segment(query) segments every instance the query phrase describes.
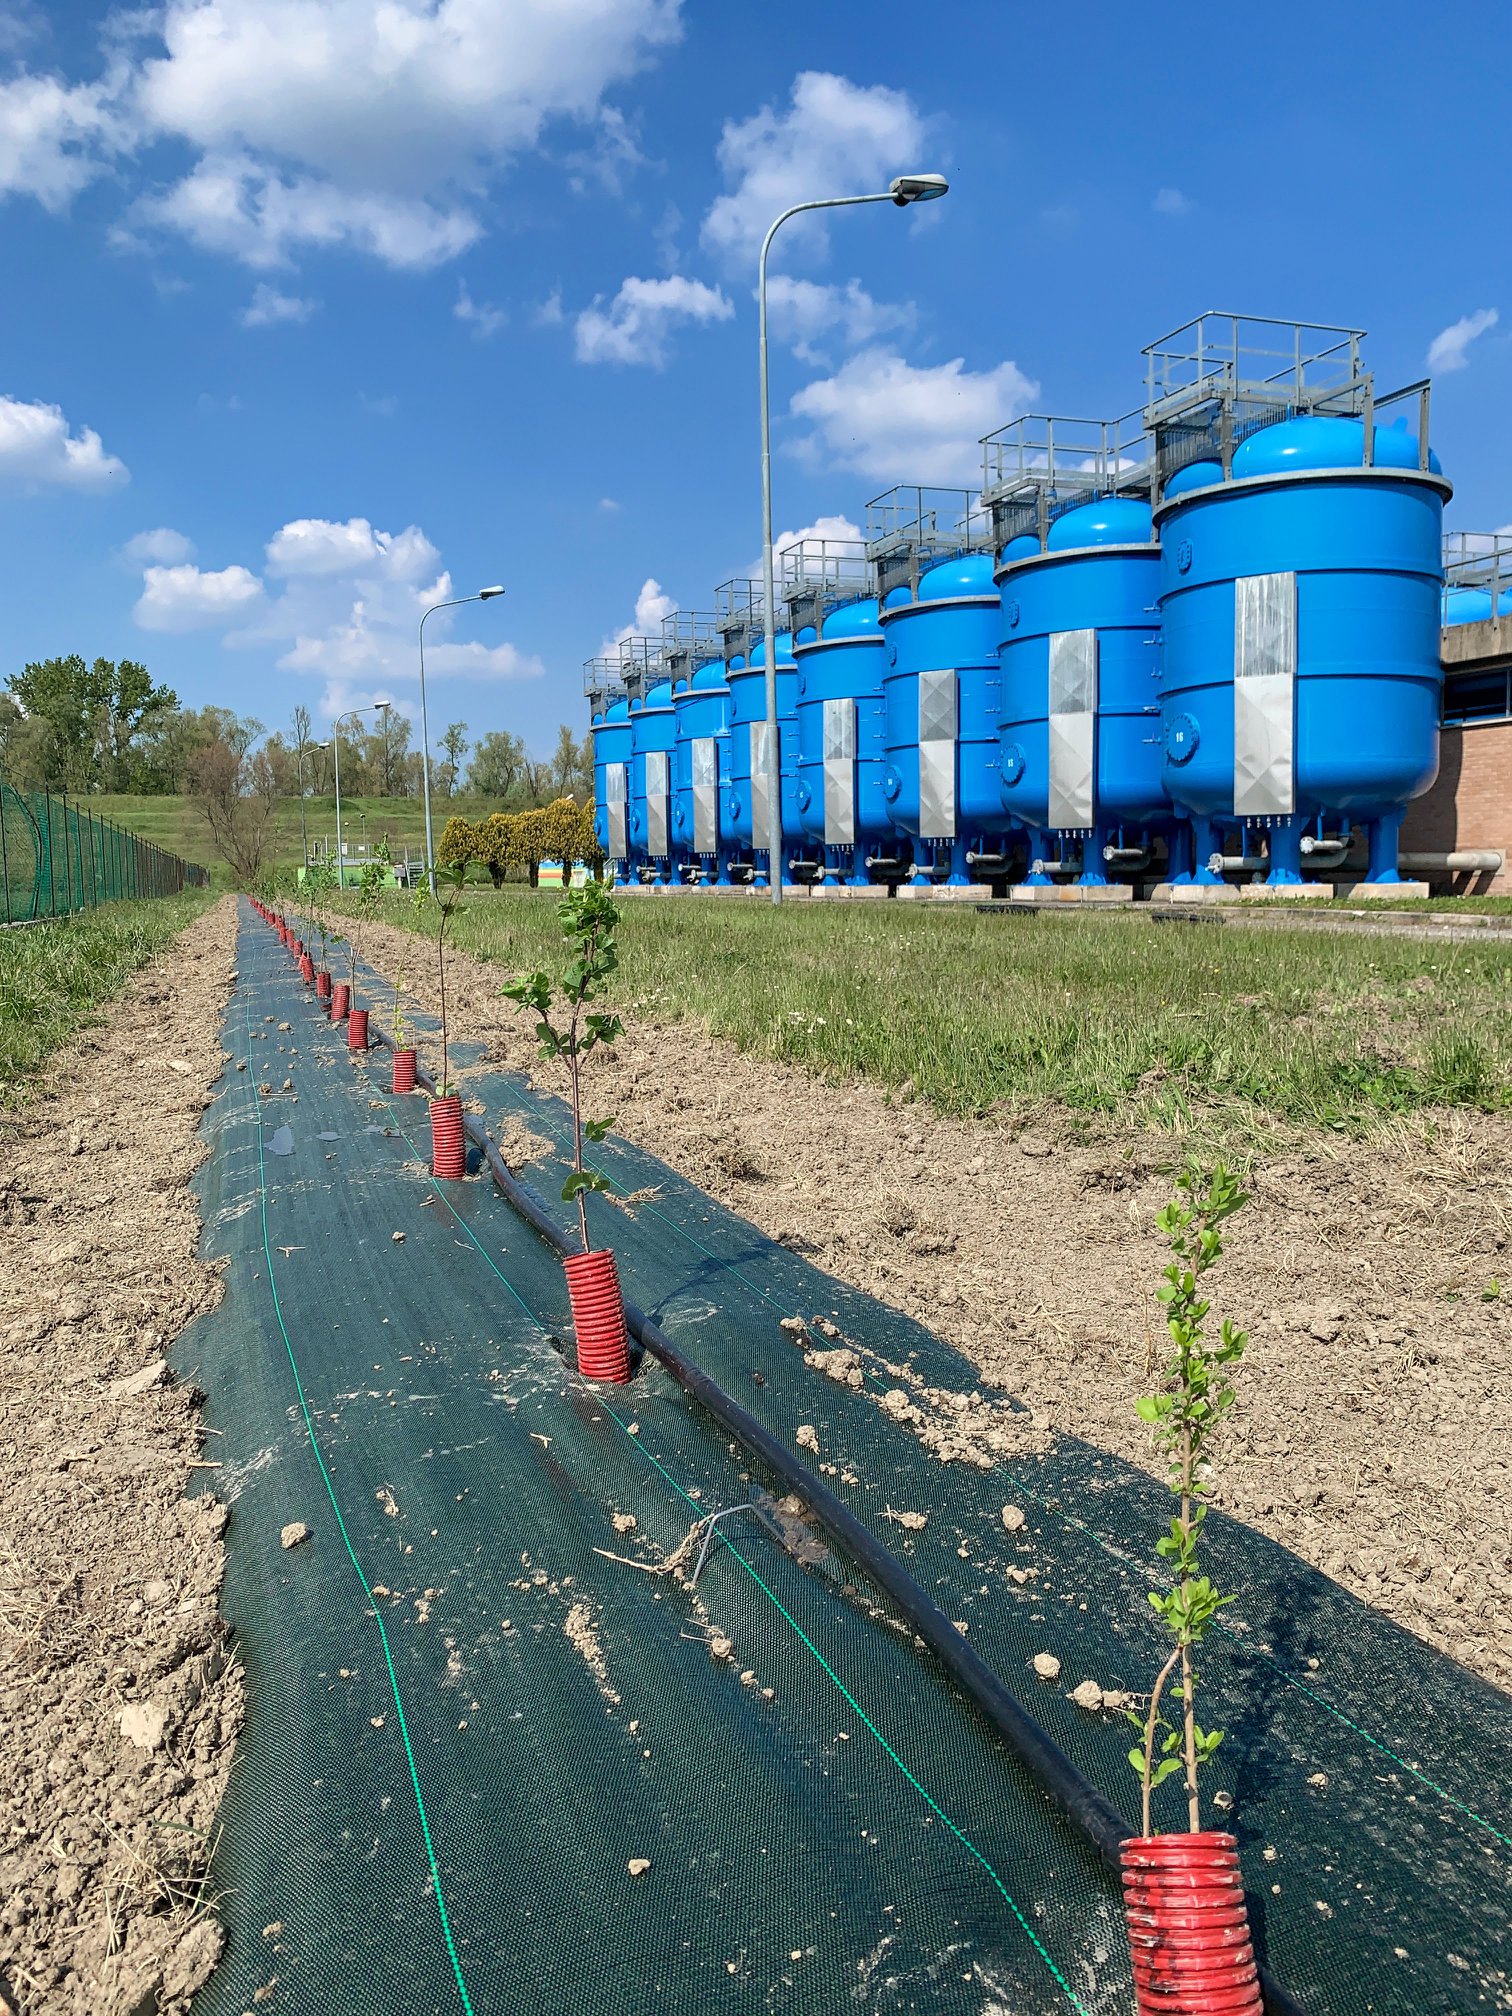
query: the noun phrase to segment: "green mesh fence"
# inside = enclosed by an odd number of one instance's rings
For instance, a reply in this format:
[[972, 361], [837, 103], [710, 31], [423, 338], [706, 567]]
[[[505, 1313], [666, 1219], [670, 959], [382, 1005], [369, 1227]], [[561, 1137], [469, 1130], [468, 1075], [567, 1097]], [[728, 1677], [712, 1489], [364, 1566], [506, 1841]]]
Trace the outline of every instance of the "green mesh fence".
[[0, 884], [4, 902], [0, 922], [11, 923], [68, 915], [114, 900], [176, 894], [186, 888], [209, 886], [208, 872], [97, 816], [67, 794], [20, 792], [0, 783]]
[[[207, 1120], [214, 1152], [201, 1175], [208, 1252], [228, 1255], [227, 1299], [181, 1342], [180, 1369], [206, 1389], [225, 1468], [204, 1475], [233, 1505], [225, 1602], [248, 1670], [250, 1715], [222, 1815], [227, 1960], [197, 2002], [197, 2016], [246, 2011], [818, 2011], [1125, 2012], [1132, 2000], [1117, 1896], [1106, 1875], [877, 1593], [658, 1369], [608, 1398], [575, 1380], [558, 1349], [567, 1308], [559, 1262], [482, 1181], [438, 1187], [428, 1178], [424, 1100], [388, 1097], [384, 1054], [356, 1063], [310, 1004], [272, 934], [249, 924], [225, 1042], [235, 1058]], [[893, 1549], [1090, 1779], [1130, 1810], [1127, 1725], [1068, 1700], [1076, 1682], [1143, 1689], [1161, 1656], [1144, 1596], [1164, 1493], [1115, 1459], [1070, 1441], [1034, 1459], [990, 1453], [990, 1427], [1013, 1441], [1014, 1402], [966, 1400], [978, 1461], [928, 1450], [885, 1394], [910, 1394], [928, 1422], [976, 1389], [970, 1369], [927, 1331], [778, 1247], [647, 1156], [615, 1143], [603, 1165], [622, 1192], [653, 1192], [632, 1217], [593, 1200], [634, 1298], [732, 1395], [791, 1446], [811, 1426], [809, 1460]], [[1207, 1717], [1230, 1731], [1211, 1780], [1239, 1837], [1261, 1957], [1310, 2012], [1446, 2012], [1507, 2006], [1512, 1916], [1512, 1704], [1267, 1541], [1214, 1515], [1209, 1539], [1238, 1615], [1207, 1663]], [[563, 1109], [464, 1055], [466, 1095], [560, 1143]], [[734, 1507], [694, 1592], [648, 1570], [708, 1511]], [[822, 1316], [856, 1355], [860, 1386], [827, 1378], [779, 1325]], [[286, 1553], [278, 1532], [291, 1519], [313, 1527], [310, 1543]], [[1043, 1649], [1063, 1661], [1054, 1686], [1029, 1671]]]

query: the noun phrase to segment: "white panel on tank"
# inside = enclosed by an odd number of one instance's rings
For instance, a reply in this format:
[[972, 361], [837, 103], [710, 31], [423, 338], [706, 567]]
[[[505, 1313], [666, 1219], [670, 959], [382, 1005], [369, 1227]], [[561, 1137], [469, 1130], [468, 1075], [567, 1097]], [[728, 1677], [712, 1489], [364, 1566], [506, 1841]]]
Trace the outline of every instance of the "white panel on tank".
[[1295, 572], [1239, 577], [1235, 583], [1234, 717], [1233, 807], [1237, 817], [1283, 817], [1295, 812], [1295, 681], [1297, 654], [1297, 601]]
[[824, 839], [829, 845], [853, 845], [855, 840], [855, 794], [856, 706], [851, 698], [830, 698], [823, 701], [823, 753]]
[[921, 671], [918, 675], [918, 739], [920, 794], [920, 836], [932, 839], [953, 839], [956, 831], [955, 757], [958, 713], [956, 672], [953, 668]]
[[664, 856], [668, 850], [668, 757], [665, 751], [647, 751], [645, 759], [647, 817], [647, 849], [650, 856]]
[[624, 860], [628, 857], [627, 832], [627, 766], [620, 763], [605, 765], [605, 804], [608, 833], [608, 854], [611, 859]]
[[694, 851], [704, 855], [717, 851], [717, 751], [715, 738], [697, 738], [691, 745], [691, 757], [694, 835], [693, 839]]
[[1049, 729], [1048, 826], [1058, 830], [1090, 828], [1095, 822], [1095, 729], [1097, 698], [1097, 632], [1091, 628], [1050, 634], [1049, 645], [1048, 711]]
[[749, 727], [750, 778], [753, 844], [758, 847], [767, 847], [769, 835], [770, 803], [767, 765], [768, 723], [764, 721], [752, 721]]

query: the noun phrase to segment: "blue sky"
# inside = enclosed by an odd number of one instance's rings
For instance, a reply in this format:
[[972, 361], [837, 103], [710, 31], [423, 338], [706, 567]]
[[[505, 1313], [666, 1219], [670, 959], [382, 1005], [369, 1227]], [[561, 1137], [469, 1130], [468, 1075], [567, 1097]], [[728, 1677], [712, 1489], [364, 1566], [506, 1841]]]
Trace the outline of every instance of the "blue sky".
[[1026, 410], [1115, 415], [1139, 403], [1142, 344], [1208, 306], [1365, 326], [1378, 387], [1397, 386], [1436, 361], [1433, 439], [1457, 492], [1447, 523], [1480, 531], [1512, 520], [1505, 417], [1512, 403], [1512, 302], [1507, 301], [1505, 82], [1483, 39], [1444, 32], [1435, 8], [1274, 5], [1247, 25], [1108, 3], [1034, 10], [999, 0], [952, 11], [828, 0], [174, 0], [149, 11], [23, 0], [0, 8], [0, 217], [6, 277], [0, 362], [0, 667], [66, 651], [142, 658], [190, 704], [227, 704], [277, 727], [301, 699], [315, 714], [384, 696], [414, 710], [414, 622], [427, 597], [504, 581], [508, 597], [431, 623], [432, 726], [513, 727], [544, 750], [562, 719], [581, 726], [580, 662], [637, 618], [710, 605], [715, 585], [760, 555], [753, 280], [760, 230], [790, 200], [877, 186], [902, 169], [944, 170], [952, 195], [917, 211], [862, 207], [787, 238], [774, 309], [778, 529], [863, 518], [866, 500], [895, 481], [971, 481], [976, 436]]

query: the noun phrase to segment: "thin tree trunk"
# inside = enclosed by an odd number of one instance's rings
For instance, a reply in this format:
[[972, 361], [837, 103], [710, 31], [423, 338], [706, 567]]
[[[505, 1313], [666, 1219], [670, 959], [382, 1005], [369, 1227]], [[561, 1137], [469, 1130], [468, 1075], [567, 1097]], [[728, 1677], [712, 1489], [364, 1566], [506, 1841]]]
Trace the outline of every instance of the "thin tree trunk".
[[1160, 1697], [1166, 1682], [1180, 1655], [1181, 1647], [1173, 1651], [1160, 1673], [1152, 1691], [1149, 1714], [1146, 1725], [1145, 1766], [1142, 1785], [1142, 1833], [1144, 1838], [1149, 1838], [1151, 1833], [1151, 1806], [1155, 1732]]

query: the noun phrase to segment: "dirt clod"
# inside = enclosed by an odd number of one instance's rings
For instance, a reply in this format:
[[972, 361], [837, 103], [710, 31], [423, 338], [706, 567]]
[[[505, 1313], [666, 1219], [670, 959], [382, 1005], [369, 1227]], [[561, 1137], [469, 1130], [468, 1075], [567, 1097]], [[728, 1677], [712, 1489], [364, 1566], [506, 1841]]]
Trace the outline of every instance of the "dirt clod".
[[627, 1869], [630, 1876], [637, 1879], [644, 1876], [650, 1869], [652, 1865], [648, 1857], [631, 1857], [627, 1863]]
[[290, 1522], [282, 1527], [280, 1534], [280, 1545], [287, 1550], [295, 1548], [308, 1541], [312, 1536], [310, 1526], [301, 1522]]
[[1054, 1681], [1059, 1678], [1061, 1670], [1061, 1661], [1056, 1655], [1046, 1652], [1042, 1652], [1033, 1656], [1031, 1663], [1033, 1670], [1039, 1678], [1045, 1681]]

